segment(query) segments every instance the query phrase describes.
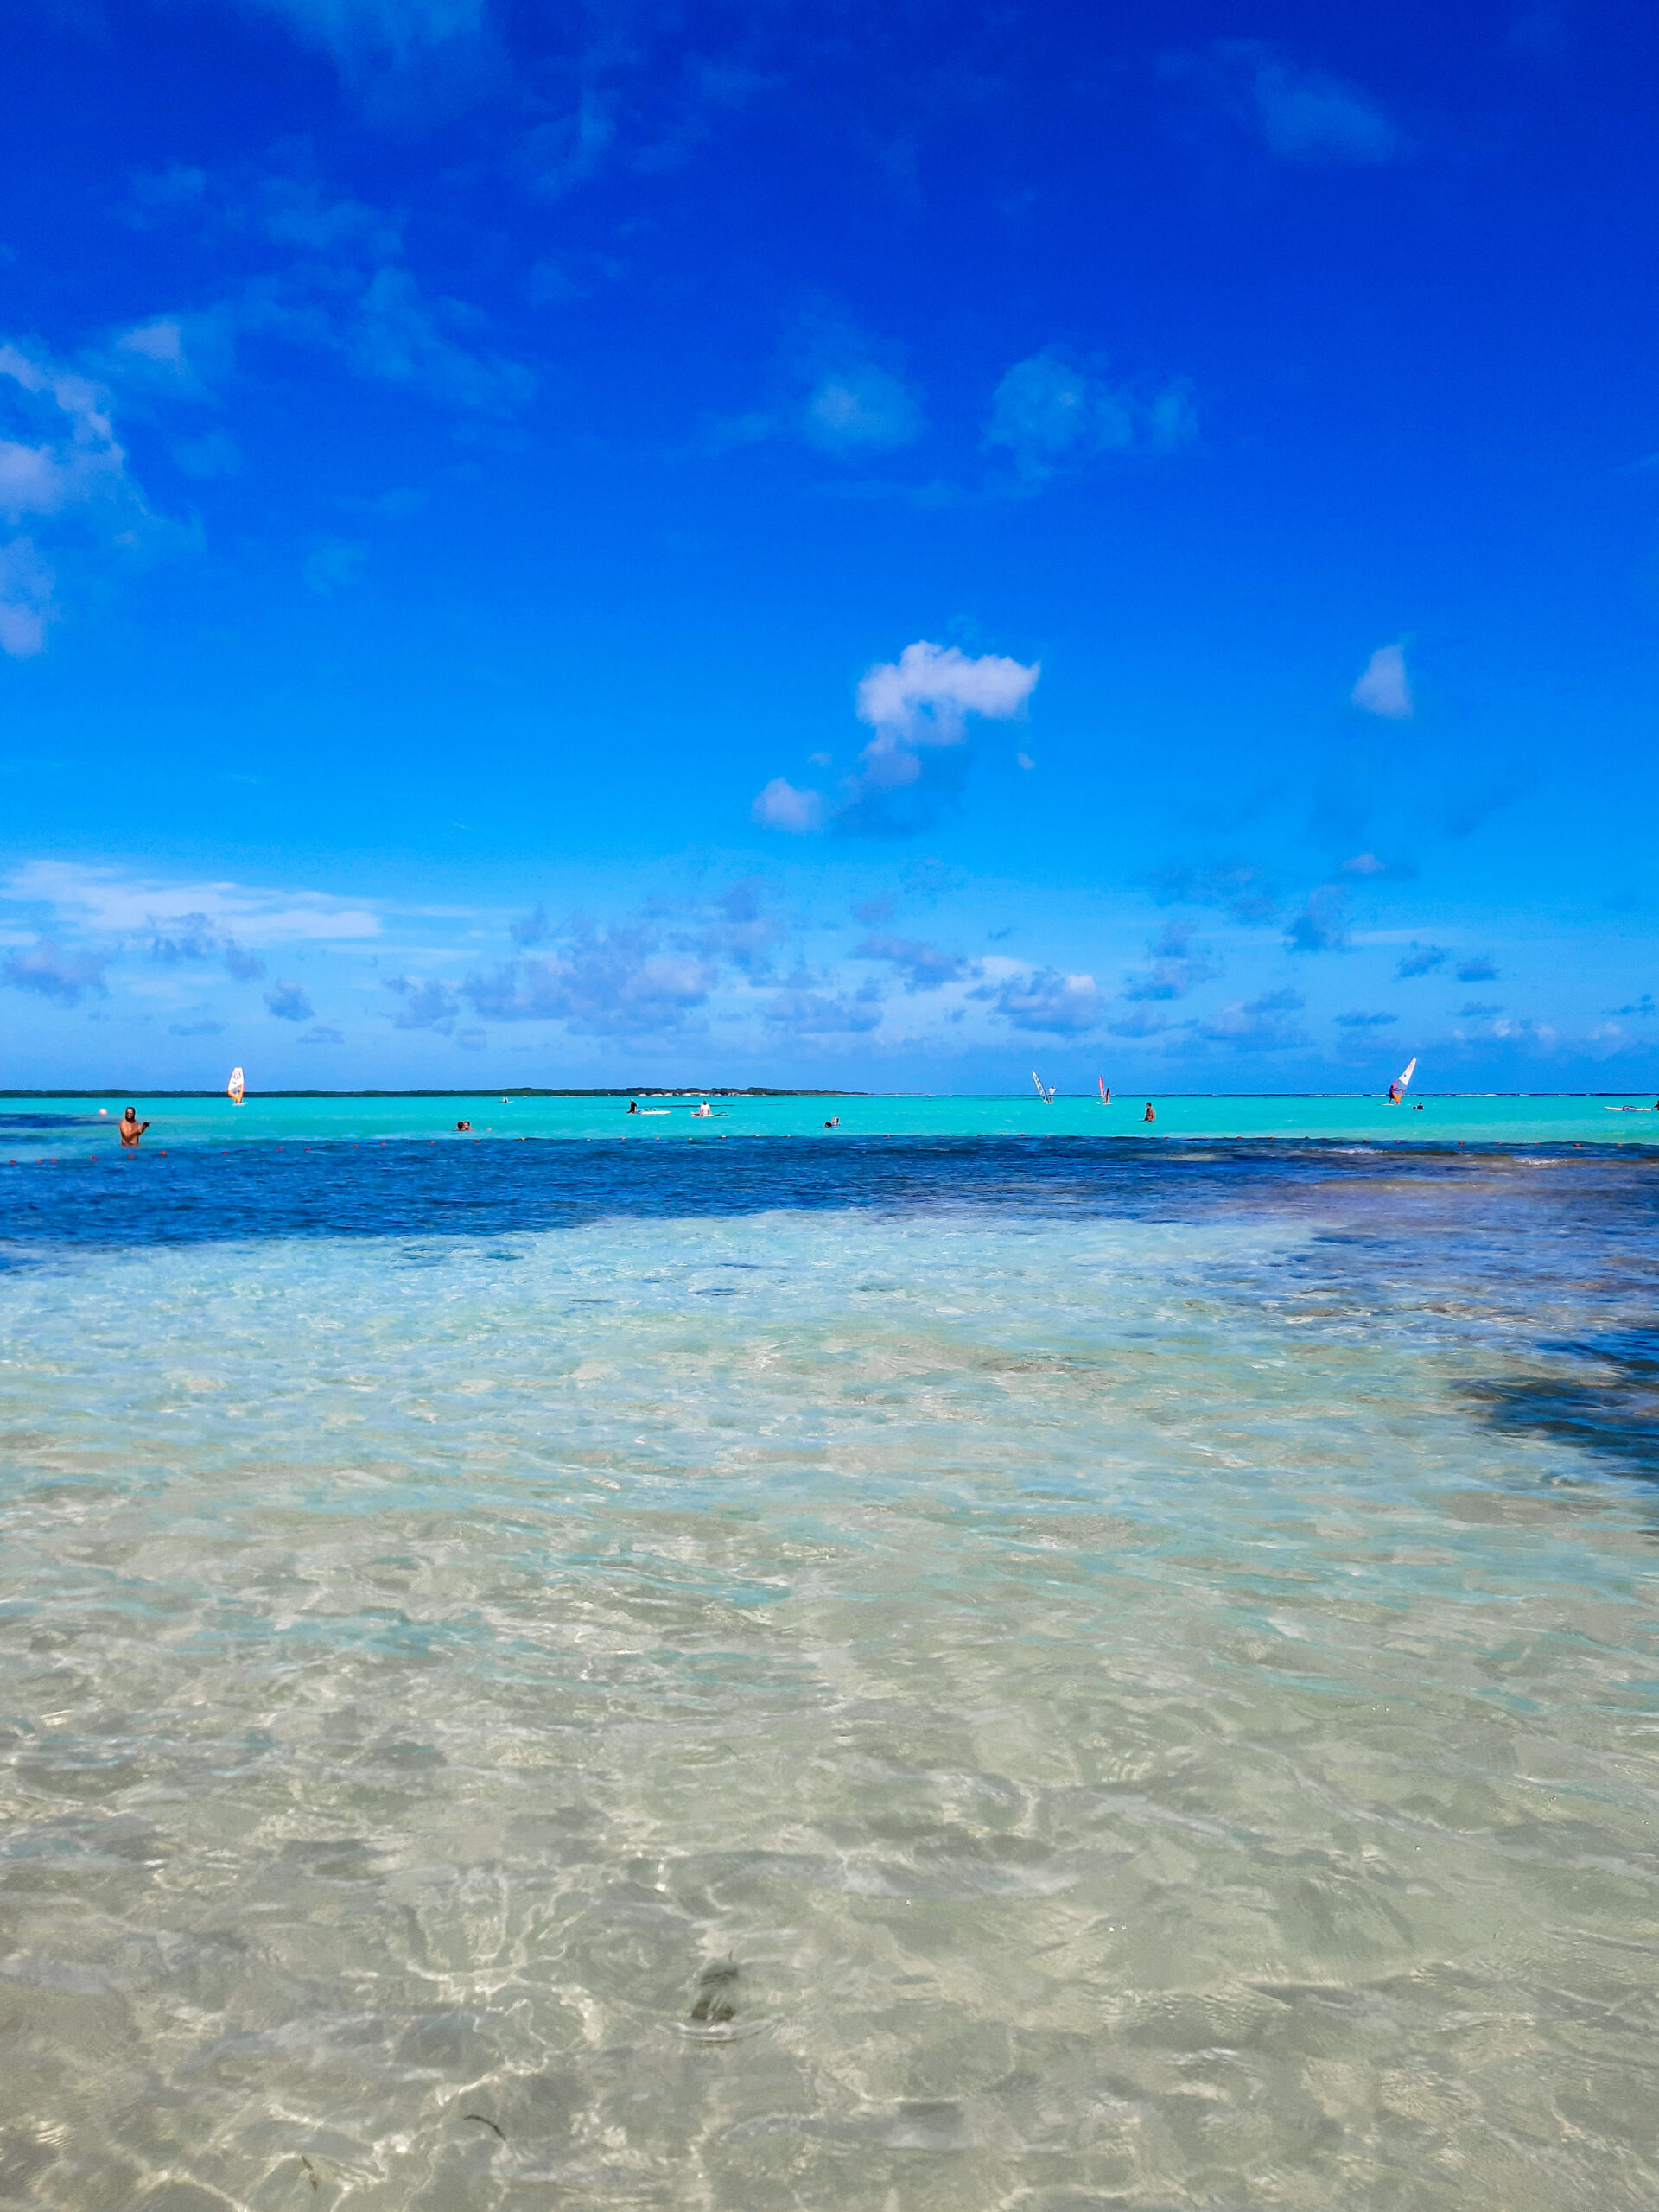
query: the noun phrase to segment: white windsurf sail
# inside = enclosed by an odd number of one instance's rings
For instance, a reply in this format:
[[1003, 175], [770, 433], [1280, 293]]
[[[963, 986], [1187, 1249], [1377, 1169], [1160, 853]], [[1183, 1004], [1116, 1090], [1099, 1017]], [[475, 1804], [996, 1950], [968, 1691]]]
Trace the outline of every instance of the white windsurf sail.
[[1414, 1076], [1417, 1062], [1416, 1058], [1413, 1056], [1396, 1081], [1396, 1087], [1402, 1092], [1408, 1088]]
[[1037, 1073], [1033, 1070], [1032, 1078], [1039, 1096], [1045, 1103], [1052, 1103], [1055, 1096], [1055, 1090], [1045, 1086]]
[[239, 1106], [243, 1103], [245, 1095], [245, 1083], [243, 1069], [238, 1065], [232, 1071], [226, 1086], [226, 1094], [233, 1104]]

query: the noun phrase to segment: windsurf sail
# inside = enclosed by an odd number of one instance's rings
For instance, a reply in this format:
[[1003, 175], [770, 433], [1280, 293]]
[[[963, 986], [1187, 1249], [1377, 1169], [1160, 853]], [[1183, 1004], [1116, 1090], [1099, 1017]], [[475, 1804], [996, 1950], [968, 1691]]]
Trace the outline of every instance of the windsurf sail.
[[238, 1065], [232, 1071], [227, 1084], [227, 1095], [234, 1105], [239, 1106], [243, 1103], [245, 1095], [245, 1083], [243, 1069]]
[[1097, 1086], [1102, 1104], [1109, 1104], [1111, 1093], [1109, 1089], [1104, 1085], [1103, 1078], [1097, 1077]]
[[1401, 1074], [1389, 1086], [1389, 1096], [1390, 1103], [1396, 1103], [1402, 1099], [1414, 1075], [1417, 1062], [1414, 1055]]
[[1037, 1073], [1033, 1071], [1032, 1078], [1039, 1096], [1046, 1103], [1052, 1103], [1055, 1094], [1054, 1090], [1045, 1086]]

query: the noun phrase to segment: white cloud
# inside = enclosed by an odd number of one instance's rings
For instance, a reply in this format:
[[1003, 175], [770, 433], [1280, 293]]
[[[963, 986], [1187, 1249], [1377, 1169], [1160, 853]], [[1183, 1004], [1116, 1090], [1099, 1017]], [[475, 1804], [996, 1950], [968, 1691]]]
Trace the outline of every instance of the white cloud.
[[808, 789], [798, 789], [781, 776], [773, 778], [755, 798], [751, 808], [752, 817], [759, 825], [795, 834], [806, 834], [823, 827], [824, 803], [822, 793]]
[[1185, 387], [1173, 383], [1145, 398], [1128, 384], [1114, 384], [1073, 364], [1058, 349], [1051, 346], [1012, 365], [997, 385], [985, 442], [1007, 450], [1022, 476], [1033, 484], [1046, 480], [1062, 467], [1109, 453], [1173, 450], [1195, 435], [1196, 423]]
[[868, 671], [857, 688], [857, 715], [878, 732], [862, 753], [866, 779], [878, 786], [889, 787], [914, 783], [919, 772], [916, 748], [958, 745], [963, 739], [968, 715], [1004, 721], [1020, 714], [1040, 676], [1040, 664], [1022, 664], [1008, 657], [988, 654], [972, 658], [959, 650], [919, 640], [906, 647], [896, 663], [876, 664]]
[[152, 938], [169, 924], [250, 938], [258, 943], [359, 941], [379, 936], [382, 925], [378, 914], [320, 893], [292, 892], [224, 881], [168, 884], [111, 868], [49, 861], [32, 861], [0, 880], [0, 896], [10, 902], [47, 907], [77, 930]]
[[1368, 713], [1382, 717], [1398, 720], [1410, 719], [1414, 712], [1414, 702], [1401, 644], [1390, 644], [1377, 648], [1350, 694], [1351, 702]]
[[[856, 715], [876, 733], [861, 753], [858, 772], [843, 779], [833, 815], [821, 792], [797, 788], [782, 777], [773, 778], [751, 804], [752, 818], [761, 825], [796, 834], [808, 834], [835, 823], [846, 830], [876, 836], [904, 835], [922, 827], [957, 802], [966, 763], [949, 766], [938, 756], [963, 744], [969, 715], [1006, 721], [1020, 714], [1040, 675], [1040, 665], [993, 654], [970, 657], [958, 649], [918, 640], [906, 647], [896, 662], [878, 664], [868, 670], [856, 689]], [[934, 755], [932, 768], [925, 771], [923, 753]]]

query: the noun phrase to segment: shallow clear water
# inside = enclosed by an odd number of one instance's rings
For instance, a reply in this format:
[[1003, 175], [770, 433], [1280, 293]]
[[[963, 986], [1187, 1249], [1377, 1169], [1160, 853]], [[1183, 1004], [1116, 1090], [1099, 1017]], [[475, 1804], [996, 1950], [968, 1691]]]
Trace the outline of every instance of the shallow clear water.
[[0, 1170], [0, 2203], [196, 2212], [226, 2205], [871, 2207], [1643, 2207], [1659, 2199], [1657, 1180], [1644, 1154], [852, 1139], [843, 1144], [256, 1143]]
[[[152, 1124], [145, 1142], [152, 1152], [181, 1146], [454, 1138], [461, 1121], [477, 1142], [521, 1138], [677, 1144], [791, 1137], [841, 1146], [855, 1136], [1112, 1138], [1134, 1146], [1224, 1140], [1386, 1143], [1391, 1145], [1522, 1144], [1659, 1146], [1659, 1112], [1651, 1096], [1441, 1096], [1419, 1094], [1392, 1108], [1383, 1096], [1158, 1097], [1060, 1096], [1045, 1106], [1033, 1090], [1014, 1096], [709, 1096], [709, 1117], [694, 1116], [698, 1095], [639, 1094], [641, 1114], [629, 1115], [626, 1096], [352, 1095], [250, 1096], [239, 1109], [221, 1095], [157, 1098], [0, 1094], [0, 1163], [118, 1153], [114, 1125], [127, 1102]], [[1154, 1122], [1143, 1121], [1146, 1104], [1154, 1104]]]

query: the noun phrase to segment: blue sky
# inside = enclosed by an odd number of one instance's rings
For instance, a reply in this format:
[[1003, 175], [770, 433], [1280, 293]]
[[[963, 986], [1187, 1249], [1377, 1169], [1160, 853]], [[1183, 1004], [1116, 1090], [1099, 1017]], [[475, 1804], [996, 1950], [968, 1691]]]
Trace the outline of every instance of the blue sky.
[[1066, 1089], [1378, 1089], [1414, 1053], [1429, 1089], [1659, 1085], [1654, 849], [1659, 512], [1656, 37], [1635, 5], [1287, 6], [502, 5], [461, 0], [63, 0], [9, 10], [0, 281], [0, 1083], [216, 1086], [238, 1060], [252, 1087], [748, 1081], [932, 1090], [1020, 1088], [1033, 1064]]

